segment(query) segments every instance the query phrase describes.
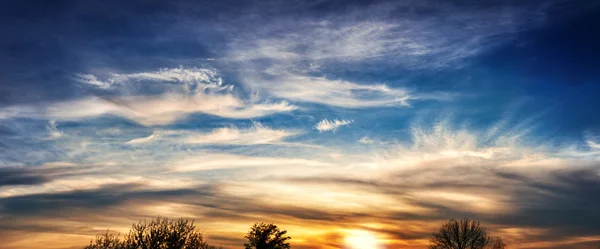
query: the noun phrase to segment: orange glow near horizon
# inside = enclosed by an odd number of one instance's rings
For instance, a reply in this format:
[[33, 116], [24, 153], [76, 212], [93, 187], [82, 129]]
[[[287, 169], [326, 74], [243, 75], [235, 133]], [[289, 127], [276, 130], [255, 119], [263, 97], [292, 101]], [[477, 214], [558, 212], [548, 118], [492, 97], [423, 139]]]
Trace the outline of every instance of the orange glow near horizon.
[[372, 249], [381, 249], [381, 243], [378, 237], [374, 234], [368, 231], [362, 230], [351, 230], [346, 233], [345, 238], [345, 247], [348, 249], [363, 249], [367, 248]]

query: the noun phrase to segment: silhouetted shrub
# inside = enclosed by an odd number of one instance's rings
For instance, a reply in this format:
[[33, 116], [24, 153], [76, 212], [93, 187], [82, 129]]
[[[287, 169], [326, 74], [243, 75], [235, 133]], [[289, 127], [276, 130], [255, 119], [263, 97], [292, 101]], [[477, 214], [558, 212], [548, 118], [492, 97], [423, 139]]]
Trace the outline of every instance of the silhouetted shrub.
[[486, 249], [505, 249], [506, 247], [506, 245], [502, 239], [503, 238], [497, 237], [492, 237], [494, 238], [490, 238], [489, 240], [488, 247], [487, 245]]
[[280, 231], [280, 229], [275, 224], [255, 223], [251, 228], [251, 229], [245, 237], [249, 241], [244, 244], [245, 249], [289, 249], [290, 245], [286, 241], [292, 238], [286, 235], [287, 231], [285, 230]]
[[120, 236], [114, 234], [110, 234], [108, 230], [107, 229], [106, 233], [96, 235], [96, 238], [91, 240], [89, 245], [84, 248], [87, 249], [126, 249], [124, 242], [125, 241], [121, 241]]
[[203, 236], [201, 232], [197, 231], [193, 221], [181, 219], [177, 220], [170, 220], [166, 218], [157, 218], [149, 222], [143, 221], [133, 225], [128, 234], [121, 239], [119, 235], [110, 234], [108, 231], [104, 234], [99, 235], [94, 239], [90, 243], [85, 249], [218, 249], [219, 247], [210, 245], [203, 240]]
[[433, 233], [430, 242], [429, 249], [504, 249], [505, 245], [500, 237], [496, 237], [492, 238], [488, 236], [486, 230], [479, 222], [465, 219], [459, 221], [451, 219], [440, 228], [438, 232]]

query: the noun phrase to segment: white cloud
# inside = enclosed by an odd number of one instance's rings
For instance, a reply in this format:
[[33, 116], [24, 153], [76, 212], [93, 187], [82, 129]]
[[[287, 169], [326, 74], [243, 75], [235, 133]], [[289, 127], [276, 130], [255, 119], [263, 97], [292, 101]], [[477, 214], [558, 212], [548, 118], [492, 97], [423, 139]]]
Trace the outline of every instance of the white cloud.
[[229, 128], [227, 127], [215, 129], [212, 132], [194, 135], [190, 135], [182, 142], [192, 144], [223, 144], [244, 145], [267, 144], [278, 144], [282, 143], [284, 139], [298, 134], [298, 132], [283, 130], [276, 130], [266, 127], [259, 123], [255, 123], [253, 127], [248, 129], [241, 129], [234, 127]]
[[[386, 146], [372, 150], [367, 154], [346, 155], [342, 160], [347, 160], [344, 164], [353, 169], [379, 169], [381, 174], [414, 169], [427, 166], [439, 168], [466, 167], [488, 168], [502, 167], [527, 173], [536, 174], [532, 169], [554, 169], [563, 167], [567, 165], [591, 165], [598, 160], [599, 153], [591, 145], [589, 150], [582, 151], [571, 148], [553, 147], [539, 141], [534, 140], [527, 132], [531, 132], [534, 126], [526, 121], [518, 122], [511, 128], [501, 124], [492, 126], [488, 129], [470, 129], [464, 126], [459, 128], [452, 126], [450, 120], [443, 120], [432, 124], [414, 123], [411, 128], [411, 138], [404, 142], [396, 143], [386, 143]], [[370, 144], [377, 142], [367, 137], [363, 137], [360, 142]]]
[[[75, 74], [75, 80], [81, 83], [90, 85], [104, 89], [113, 88], [127, 88], [127, 85], [135, 84], [139, 83], [146, 84], [154, 82], [163, 84], [166, 83], [180, 83], [180, 85], [185, 92], [198, 92], [208, 90], [212, 90], [219, 91], [229, 89], [230, 91], [233, 86], [229, 85], [223, 85], [223, 81], [216, 70], [201, 68], [163, 68], [153, 71], [126, 74], [112, 73], [108, 75], [104, 81], [99, 80], [97, 76], [89, 74]], [[168, 90], [179, 90], [172, 88]]]
[[7, 188], [0, 187], [0, 197], [10, 197], [37, 194], [57, 193], [76, 190], [88, 190], [97, 189], [110, 184], [139, 184], [148, 189], [173, 189], [192, 186], [198, 182], [194, 181], [186, 181], [182, 179], [170, 176], [152, 177], [133, 175], [125, 175], [121, 174], [111, 175], [105, 175], [101, 176], [88, 174], [80, 174], [76, 176], [69, 176], [61, 177], [50, 182], [39, 185], [20, 186]]
[[230, 154], [207, 154], [205, 155], [188, 157], [174, 162], [170, 169], [176, 172], [184, 172], [208, 170], [233, 168], [248, 167], [272, 167], [276, 166], [281, 168], [292, 167], [318, 167], [327, 166], [331, 165], [328, 163], [298, 158], [262, 157], [258, 157]]
[[51, 138], [58, 138], [63, 136], [64, 135], [62, 131], [57, 128], [57, 125], [55, 120], [50, 120], [47, 127], [46, 127], [49, 133]]
[[[278, 63], [307, 61], [312, 62], [326, 61], [349, 62], [382, 61], [407, 68], [434, 68], [447, 66], [454, 62], [477, 54], [491, 47], [511, 39], [518, 32], [536, 25], [544, 20], [540, 9], [512, 8], [493, 9], [475, 8], [465, 9], [449, 4], [438, 4], [427, 6], [431, 15], [420, 15], [410, 11], [399, 13], [399, 9], [413, 9], [414, 5], [401, 7], [405, 3], [375, 5], [371, 8], [362, 9], [356, 14], [337, 16], [328, 16], [327, 21], [320, 19], [303, 18], [291, 22], [284, 20], [272, 22], [277, 25], [262, 25], [259, 30], [246, 35], [230, 44], [229, 58], [239, 61], [251, 61], [257, 59], [272, 59]], [[394, 15], [385, 21], [372, 17]]]
[[159, 137], [159, 132], [154, 132], [149, 136], [141, 138], [133, 139], [125, 143], [126, 144], [136, 144], [147, 143], [151, 141], [157, 139], [155, 138]]
[[592, 140], [587, 140], [586, 142], [591, 149], [600, 150], [600, 143], [598, 143]]
[[260, 117], [282, 112], [288, 112], [296, 109], [296, 106], [292, 105], [285, 101], [272, 102], [253, 100], [243, 100], [233, 94], [231, 86], [222, 85], [220, 78], [214, 75], [215, 71], [196, 69], [191, 71], [183, 69], [163, 69], [156, 72], [151, 72], [123, 75], [114, 75], [109, 85], [113, 88], [115, 83], [122, 83], [132, 79], [170, 80], [179, 81], [185, 84], [166, 88], [164, 93], [149, 95], [145, 95], [141, 92], [128, 93], [117, 97], [87, 97], [79, 99], [53, 103], [43, 106], [11, 106], [0, 109], [0, 118], [26, 117], [33, 118], [43, 118], [59, 120], [75, 120], [109, 114], [118, 116], [132, 120], [143, 125], [163, 125], [172, 123], [189, 114], [196, 113], [203, 113], [228, 118], [242, 119]]
[[89, 85], [103, 89], [111, 88], [112, 82], [110, 81], [107, 82], [99, 80], [96, 76], [89, 74], [75, 74], [74, 77], [76, 81], [80, 83]]
[[334, 131], [338, 129], [336, 128], [350, 124], [354, 121], [350, 120], [340, 120], [336, 119], [332, 120], [324, 119], [319, 122], [315, 127], [315, 129], [319, 130], [319, 132], [330, 131]]
[[198, 93], [191, 96], [172, 94], [166, 94], [154, 96], [137, 96], [108, 99], [93, 97], [59, 103], [48, 106], [41, 115], [59, 120], [71, 120], [92, 117], [107, 114], [123, 117], [137, 122], [144, 125], [163, 125], [172, 123], [188, 114], [195, 113], [202, 113], [229, 118], [253, 118], [281, 112], [288, 112], [297, 108], [284, 101], [277, 103], [247, 103], [230, 94], [220, 95], [213, 95]]
[[358, 142], [363, 144], [367, 144], [372, 145], [372, 144], [383, 145], [387, 143], [380, 140], [374, 139], [373, 139], [367, 136], [363, 136]]
[[321, 77], [313, 77], [297, 75], [283, 75], [271, 81], [255, 80], [251, 80], [250, 85], [255, 88], [265, 91], [274, 96], [290, 100], [314, 103], [351, 108], [362, 108], [380, 106], [408, 106], [407, 101], [414, 97], [407, 90], [399, 88], [391, 88], [385, 85], [362, 85], [342, 80], [331, 80]]
[[273, 129], [265, 126], [255, 121], [253, 126], [247, 129], [243, 129], [236, 127], [228, 127], [218, 128], [208, 132], [178, 131], [172, 130], [160, 131], [156, 131], [148, 137], [139, 138], [128, 141], [126, 144], [136, 144], [147, 143], [157, 141], [181, 144], [199, 144], [222, 145], [250, 145], [267, 144], [290, 145], [302, 145], [295, 143], [288, 143], [284, 141], [285, 139], [299, 134], [299, 131], [295, 131], [279, 129]]

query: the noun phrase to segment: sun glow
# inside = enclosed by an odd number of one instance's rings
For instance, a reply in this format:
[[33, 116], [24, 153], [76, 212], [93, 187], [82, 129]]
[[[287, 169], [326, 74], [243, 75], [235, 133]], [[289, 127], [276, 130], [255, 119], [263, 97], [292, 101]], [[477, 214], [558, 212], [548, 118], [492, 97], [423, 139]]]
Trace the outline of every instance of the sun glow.
[[346, 249], [381, 249], [378, 238], [372, 233], [367, 231], [361, 230], [352, 230], [347, 232], [345, 239]]

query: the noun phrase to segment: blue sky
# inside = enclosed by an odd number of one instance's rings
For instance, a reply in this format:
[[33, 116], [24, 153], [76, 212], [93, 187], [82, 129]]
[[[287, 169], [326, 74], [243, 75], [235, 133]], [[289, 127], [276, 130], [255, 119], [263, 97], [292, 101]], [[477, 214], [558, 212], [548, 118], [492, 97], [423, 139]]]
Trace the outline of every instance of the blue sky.
[[600, 6], [592, 1], [409, 1], [205, 1], [4, 1], [0, 7], [0, 236], [9, 248], [28, 248], [50, 244], [52, 248], [69, 248], [85, 244], [92, 235], [107, 228], [125, 231], [131, 222], [156, 215], [195, 218], [210, 239], [230, 249], [240, 245], [245, 230], [255, 221], [269, 221], [288, 229], [298, 248], [347, 248], [343, 238], [360, 230], [377, 236], [381, 248], [426, 248], [428, 234], [446, 219], [468, 217], [478, 219], [516, 248], [590, 248], [599, 244], [600, 227], [590, 221], [598, 218], [600, 174], [600, 117], [596, 111], [599, 101]]

